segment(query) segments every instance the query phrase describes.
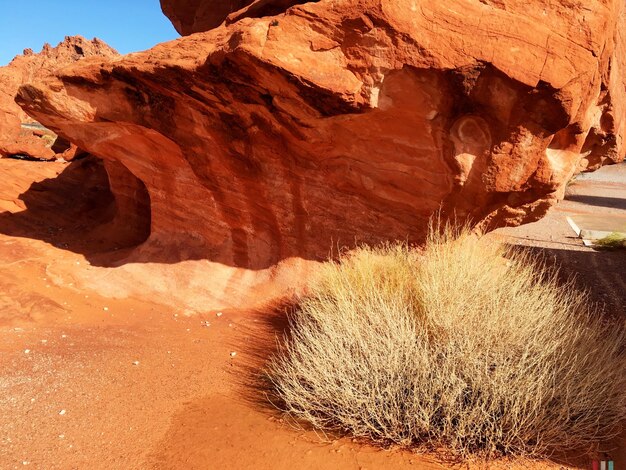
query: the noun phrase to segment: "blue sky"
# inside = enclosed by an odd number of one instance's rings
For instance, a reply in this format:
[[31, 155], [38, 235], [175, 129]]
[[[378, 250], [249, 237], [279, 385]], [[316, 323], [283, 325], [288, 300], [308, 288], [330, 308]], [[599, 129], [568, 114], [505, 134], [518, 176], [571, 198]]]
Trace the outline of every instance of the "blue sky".
[[161, 12], [159, 0], [0, 0], [0, 65], [6, 65], [15, 55], [20, 54], [27, 47], [38, 53], [46, 41], [55, 47], [65, 37], [79, 34], [89, 39], [98, 37], [121, 53], [133, 52], [147, 49], [160, 42], [168, 41], [179, 36], [167, 18]]

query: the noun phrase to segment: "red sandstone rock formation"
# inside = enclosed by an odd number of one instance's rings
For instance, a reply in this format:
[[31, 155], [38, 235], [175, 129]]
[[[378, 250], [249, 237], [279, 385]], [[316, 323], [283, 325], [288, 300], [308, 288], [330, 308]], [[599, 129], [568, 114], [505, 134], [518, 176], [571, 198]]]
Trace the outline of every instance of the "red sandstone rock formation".
[[278, 15], [294, 5], [307, 3], [307, 0], [173, 0], [161, 0], [161, 6], [165, 15], [169, 17], [177, 31], [183, 35], [187, 35], [210, 30], [225, 22], [229, 24], [246, 17], [261, 17]]
[[[124, 217], [132, 219], [139, 187], [147, 188], [151, 210], [151, 234], [133, 259], [169, 260], [200, 257], [222, 266], [245, 268], [238, 276], [250, 280], [253, 270], [271, 267], [287, 258], [323, 260], [333, 246], [396, 239], [420, 241], [430, 216], [439, 209], [490, 227], [538, 220], [561, 196], [566, 181], [579, 170], [619, 161], [624, 158], [626, 41], [626, 9], [622, 0], [560, 1], [483, 0], [479, 1], [375, 0], [318, 1], [292, 7], [274, 16], [236, 12], [237, 21], [115, 60], [93, 61], [61, 70], [57, 76], [21, 88], [17, 101], [36, 119], [84, 149], [104, 159]], [[211, 20], [200, 20], [193, 1], [164, 2], [164, 8], [181, 6], [183, 13], [174, 22], [182, 32], [190, 32], [223, 22], [224, 11]]]
[[183, 35], [188, 35], [196, 32], [209, 30], [218, 26], [226, 19], [228, 15], [250, 4], [254, 0], [181, 0], [177, 1], [165, 0], [161, 0], [161, 6], [164, 13], [172, 22], [177, 31]]
[[[67, 65], [91, 56], [110, 57], [117, 55], [115, 51], [103, 42], [97, 39], [89, 41], [79, 36], [67, 38], [56, 47], [52, 48], [49, 44], [45, 44], [41, 52], [37, 55], [30, 49], [25, 49], [23, 55], [15, 57], [8, 66], [0, 67], [0, 156], [15, 155], [25, 155], [37, 158], [50, 159], [55, 157], [55, 151], [50, 147], [56, 137], [52, 132], [38, 132], [38, 129], [21, 128], [21, 123], [33, 123], [32, 119], [15, 103], [14, 99], [20, 86], [46, 76]], [[50, 137], [41, 139], [45, 135]]]

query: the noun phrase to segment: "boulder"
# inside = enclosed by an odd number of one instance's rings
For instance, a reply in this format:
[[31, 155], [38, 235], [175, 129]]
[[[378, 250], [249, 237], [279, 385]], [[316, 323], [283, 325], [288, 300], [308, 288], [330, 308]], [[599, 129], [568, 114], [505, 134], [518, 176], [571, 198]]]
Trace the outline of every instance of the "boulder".
[[69, 144], [69, 145], [66, 149], [55, 154], [55, 158], [62, 159], [69, 162], [78, 159], [86, 157], [88, 153], [73, 144]]
[[[562, 197], [565, 184], [577, 172], [624, 159], [626, 40], [626, 8], [622, 0], [556, 1], [496, 0], [435, 2], [431, 0], [325, 0], [294, 5], [267, 17], [268, 9], [247, 15], [238, 2], [205, 22], [212, 2], [163, 1], [164, 11], [178, 11], [174, 24], [184, 33], [209, 29], [120, 59], [96, 59], [74, 65], [19, 90], [18, 102], [30, 115], [81, 148], [116, 165], [111, 187], [134, 188], [131, 178], [138, 178], [149, 194], [151, 234], [133, 256], [145, 260], [206, 259], [218, 266], [237, 268], [242, 291], [259, 270], [275, 267], [284, 259], [321, 260], [340, 247], [391, 240], [422, 241], [432, 214], [469, 220], [487, 229], [537, 220]], [[126, 217], [133, 217], [128, 190], [124, 194]], [[116, 187], [114, 175], [124, 173], [124, 180]], [[257, 0], [251, 7], [273, 3]]]
[[275, 16], [296, 5], [308, 2], [306, 0], [184, 0], [161, 0], [161, 7], [163, 12], [172, 22], [176, 30], [182, 35], [188, 35], [198, 32], [207, 31], [216, 27], [225, 22], [229, 24], [246, 17], [254, 17]]
[[89, 41], [79, 36], [65, 38], [56, 48], [46, 44], [38, 55], [30, 49], [25, 49], [23, 55], [16, 56], [9, 65], [0, 68], [0, 156], [20, 155], [40, 159], [55, 159], [55, 151], [51, 149], [56, 137], [53, 133], [37, 125], [15, 102], [15, 96], [21, 85], [51, 74], [63, 67], [88, 57], [96, 56], [105, 57], [112, 57], [119, 54], [99, 39]]
[[177, 1], [167, 0], [161, 0], [161, 7], [164, 13], [170, 20], [178, 32], [183, 35], [188, 35], [196, 32], [209, 30], [218, 26], [226, 19], [228, 15], [250, 4], [253, 0], [181, 0]]

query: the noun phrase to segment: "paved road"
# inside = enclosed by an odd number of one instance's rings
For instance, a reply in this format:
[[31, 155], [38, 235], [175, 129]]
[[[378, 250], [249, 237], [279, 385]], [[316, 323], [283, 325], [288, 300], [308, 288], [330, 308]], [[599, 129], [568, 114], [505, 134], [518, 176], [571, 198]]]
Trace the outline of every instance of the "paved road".
[[42, 125], [38, 123], [21, 123], [21, 127], [27, 129], [47, 130], [49, 130], [47, 128]]
[[605, 166], [596, 171], [582, 174], [576, 177], [576, 181], [598, 181], [614, 183], [618, 183], [626, 185], [626, 162], [618, 164]]

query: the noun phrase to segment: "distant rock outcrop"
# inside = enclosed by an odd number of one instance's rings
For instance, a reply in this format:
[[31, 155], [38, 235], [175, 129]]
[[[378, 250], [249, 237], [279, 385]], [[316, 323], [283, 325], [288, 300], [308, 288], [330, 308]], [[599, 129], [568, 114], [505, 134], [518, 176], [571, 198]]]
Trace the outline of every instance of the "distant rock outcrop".
[[[0, 156], [18, 155], [40, 159], [53, 159], [56, 153], [53, 147], [56, 136], [52, 132], [38, 126], [15, 102], [15, 96], [20, 86], [51, 74], [61, 68], [86, 58], [95, 56], [104, 57], [112, 57], [119, 54], [99, 39], [89, 41], [79, 36], [65, 38], [56, 48], [46, 44], [38, 55], [30, 49], [25, 49], [23, 55], [15, 57], [9, 65], [0, 68]], [[65, 149], [56, 149], [62, 153]]]
[[[21, 88], [18, 100], [30, 115], [83, 149], [105, 159], [113, 186], [127, 203], [138, 178], [148, 190], [151, 209], [151, 235], [138, 251], [154, 258], [205, 257], [218, 266], [238, 268], [239, 289], [245, 290], [258, 270], [278, 265], [284, 259], [324, 260], [333, 246], [398, 239], [420, 242], [433, 212], [467, 218], [487, 228], [538, 220], [562, 195], [565, 184], [576, 172], [623, 160], [625, 131], [626, 9], [623, 0], [555, 1], [483, 0], [479, 1], [381, 0], [230, 2], [230, 8], [217, 9], [218, 2], [162, 0], [163, 7], [183, 34], [210, 29], [121, 59], [89, 61], [58, 71], [58, 75]], [[132, 217], [132, 204], [125, 203], [126, 217]]]

